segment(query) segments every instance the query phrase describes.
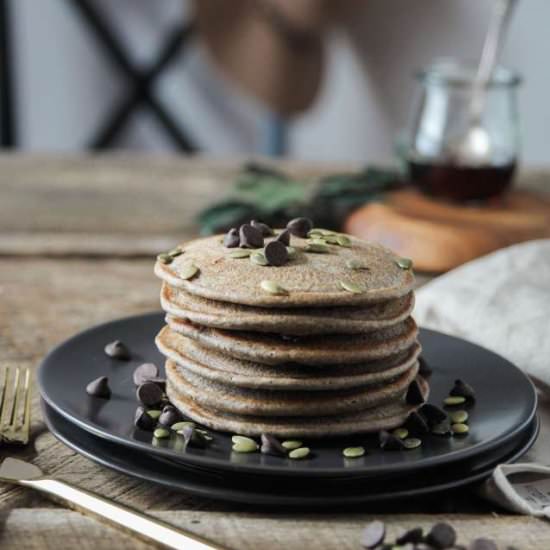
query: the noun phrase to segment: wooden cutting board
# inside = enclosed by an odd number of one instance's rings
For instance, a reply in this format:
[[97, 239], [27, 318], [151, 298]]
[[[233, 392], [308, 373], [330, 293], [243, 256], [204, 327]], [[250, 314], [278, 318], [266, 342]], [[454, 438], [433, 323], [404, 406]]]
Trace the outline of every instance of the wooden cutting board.
[[461, 205], [437, 200], [413, 190], [403, 190], [387, 194], [383, 203], [370, 203], [352, 213], [345, 223], [345, 231], [359, 237], [380, 242], [403, 256], [412, 258], [417, 271], [440, 273], [495, 250], [516, 243], [539, 238], [550, 237], [550, 197], [524, 191], [513, 191], [505, 196], [480, 206]]

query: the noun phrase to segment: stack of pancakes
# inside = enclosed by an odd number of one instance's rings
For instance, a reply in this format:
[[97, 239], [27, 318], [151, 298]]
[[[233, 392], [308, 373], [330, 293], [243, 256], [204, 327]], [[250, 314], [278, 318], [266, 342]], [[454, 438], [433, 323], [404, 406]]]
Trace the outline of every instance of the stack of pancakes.
[[[247, 257], [237, 258], [239, 248], [226, 248], [222, 238], [216, 236], [184, 243], [170, 255], [165, 255], [156, 262], [155, 272], [163, 281], [160, 303], [167, 314], [166, 325], [156, 337], [157, 346], [166, 358], [167, 393], [170, 400], [186, 416], [212, 429], [254, 436], [265, 433], [286, 437], [318, 437], [370, 432], [398, 427], [419, 404], [407, 402], [406, 395], [411, 383], [426, 397], [428, 389], [424, 380], [417, 376], [420, 347], [417, 341], [417, 327], [410, 316], [414, 303], [413, 289], [414, 279], [411, 269], [390, 251], [379, 245], [346, 236], [339, 246], [333, 238], [324, 243], [323, 253], [313, 252], [310, 239], [292, 236], [290, 243], [291, 258], [281, 266], [260, 265]], [[277, 238], [278, 233], [265, 239], [265, 245]]]

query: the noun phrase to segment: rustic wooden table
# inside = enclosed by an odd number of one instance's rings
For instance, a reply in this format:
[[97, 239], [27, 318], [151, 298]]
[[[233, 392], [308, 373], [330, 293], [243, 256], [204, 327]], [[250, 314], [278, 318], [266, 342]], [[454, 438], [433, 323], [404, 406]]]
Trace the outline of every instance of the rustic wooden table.
[[[198, 210], [223, 193], [237, 169], [238, 162], [214, 162], [200, 159], [118, 156], [88, 157], [52, 157], [0, 155], [0, 362], [34, 368], [50, 347], [80, 330], [109, 319], [158, 309], [159, 283], [152, 274], [153, 255], [196, 233], [194, 217]], [[55, 476], [157, 516], [235, 549], [359, 548], [360, 531], [369, 519], [382, 516], [392, 534], [404, 527], [421, 524], [427, 526], [444, 519], [452, 521], [465, 541], [485, 535], [520, 549], [550, 549], [550, 526], [541, 520], [504, 514], [479, 499], [473, 492], [461, 492], [448, 498], [426, 499], [416, 502], [307, 515], [280, 511], [267, 511], [201, 499], [170, 491], [102, 468], [59, 443], [46, 429], [41, 419], [37, 391], [33, 397], [32, 445], [18, 453]], [[116, 550], [148, 548], [145, 544], [75, 512], [60, 508], [30, 490], [0, 484], [0, 548], [54, 550]], [[550, 440], [550, 406], [543, 400], [540, 409], [543, 426], [539, 440], [528, 458], [545, 463]], [[303, 176], [314, 175], [320, 168], [289, 165]], [[11, 449], [2, 449], [2, 455], [13, 454]]]

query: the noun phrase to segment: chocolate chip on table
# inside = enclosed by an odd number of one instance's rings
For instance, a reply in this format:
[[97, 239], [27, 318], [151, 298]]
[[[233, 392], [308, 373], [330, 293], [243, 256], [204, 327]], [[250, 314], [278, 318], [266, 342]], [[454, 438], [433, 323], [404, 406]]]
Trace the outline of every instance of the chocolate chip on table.
[[90, 395], [94, 397], [106, 398], [110, 398], [111, 394], [110, 388], [108, 384], [108, 379], [106, 376], [102, 376], [90, 382], [86, 387], [86, 392]]
[[274, 232], [272, 228], [266, 224], [253, 219], [250, 223], [250, 225], [256, 229], [260, 230], [260, 231], [264, 237], [266, 237], [274, 235]]
[[444, 550], [454, 546], [456, 539], [456, 532], [452, 526], [447, 523], [442, 522], [435, 524], [425, 538], [425, 542], [432, 546], [438, 550]]
[[418, 405], [423, 404], [425, 400], [420, 385], [416, 379], [411, 382], [408, 388], [406, 395], [406, 403], [412, 405]]
[[493, 540], [484, 538], [479, 538], [472, 541], [470, 545], [469, 550], [499, 550], [496, 544]]
[[177, 409], [170, 405], [168, 405], [163, 408], [161, 415], [159, 416], [158, 423], [162, 426], [171, 426], [180, 420], [181, 420], [181, 416]]
[[269, 434], [261, 434], [261, 446], [260, 450], [262, 454], [267, 454], [277, 456], [286, 456], [287, 450], [283, 447], [281, 443], [276, 437]]
[[463, 397], [467, 400], [471, 401], [475, 401], [475, 391], [470, 385], [459, 379], [456, 379], [453, 388], [450, 390], [449, 395], [455, 397]]
[[431, 427], [436, 424], [443, 422], [447, 417], [446, 412], [441, 409], [433, 404], [426, 403], [419, 409], [419, 413], [427, 420], [429, 426]]
[[412, 433], [419, 435], [425, 434], [429, 433], [429, 427], [427, 422], [418, 412], [414, 411], [409, 414], [405, 423], [406, 428]]
[[290, 246], [290, 237], [291, 235], [289, 230], [284, 230], [277, 236], [276, 241], [278, 241], [282, 243], [286, 246]]
[[420, 526], [407, 531], [400, 536], [395, 541], [397, 545], [403, 545], [409, 543], [417, 544], [423, 542], [423, 530]]
[[361, 539], [361, 544], [363, 548], [368, 549], [374, 549], [383, 543], [385, 538], [386, 532], [385, 524], [382, 521], [376, 520], [371, 522], [367, 525], [363, 531]]
[[418, 373], [422, 376], [424, 377], [428, 377], [432, 375], [433, 371], [432, 369], [427, 362], [421, 355], [418, 360], [419, 365], [419, 369]]
[[288, 260], [288, 252], [286, 246], [281, 242], [276, 240], [271, 242], [265, 247], [264, 252], [266, 258], [269, 265], [276, 266], [281, 266], [285, 264]]
[[306, 238], [309, 232], [313, 227], [313, 222], [308, 218], [303, 217], [299, 217], [291, 220], [287, 224], [287, 228], [291, 234], [301, 238]]
[[239, 230], [240, 247], [245, 248], [262, 248], [264, 244], [264, 239], [262, 234], [260, 230], [248, 224], [242, 224]]
[[159, 373], [159, 369], [155, 364], [151, 363], [143, 363], [134, 370], [133, 375], [133, 380], [135, 385], [138, 386], [150, 380], [158, 377]]
[[232, 228], [224, 235], [223, 243], [224, 247], [229, 248], [234, 248], [238, 247], [240, 243], [239, 232], [236, 228]]
[[392, 451], [396, 450], [400, 450], [404, 448], [403, 441], [394, 435], [385, 430], [381, 430], [379, 433], [379, 440], [380, 448]]
[[126, 360], [130, 359], [130, 354], [129, 350], [125, 344], [119, 340], [116, 340], [107, 344], [104, 349], [105, 353], [110, 357], [117, 359]]
[[137, 398], [143, 405], [148, 406], [152, 406], [156, 405], [161, 402], [163, 395], [161, 388], [155, 383], [150, 381], [142, 384], [137, 388], [136, 393]]
[[134, 421], [134, 425], [139, 428], [148, 431], [153, 431], [156, 426], [156, 420], [152, 416], [147, 413], [146, 409], [142, 406], [138, 406], [135, 412]]

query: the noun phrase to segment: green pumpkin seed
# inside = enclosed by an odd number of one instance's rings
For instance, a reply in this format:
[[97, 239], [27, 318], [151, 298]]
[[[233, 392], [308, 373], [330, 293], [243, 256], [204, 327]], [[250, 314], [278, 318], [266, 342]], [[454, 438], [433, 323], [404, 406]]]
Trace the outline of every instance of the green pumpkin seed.
[[405, 428], [398, 428], [392, 431], [393, 435], [402, 440], [406, 439], [408, 437], [409, 433], [409, 431]]
[[200, 434], [205, 440], [209, 441], [213, 441], [214, 438], [213, 437], [208, 431], [201, 429], [196, 428], [195, 431]]
[[173, 259], [169, 254], [165, 253], [162, 253], [157, 256], [158, 261], [159, 261], [164, 264], [168, 264], [172, 263]]
[[288, 295], [288, 291], [276, 282], [271, 280], [265, 280], [260, 283], [261, 288], [265, 291], [271, 294], [276, 295]]
[[404, 448], [409, 449], [413, 449], [417, 448], [421, 446], [422, 442], [420, 439], [416, 438], [408, 438], [404, 439], [403, 444]]
[[452, 424], [451, 429], [454, 434], [460, 435], [464, 435], [468, 433], [469, 432], [469, 428], [467, 424], [461, 423], [456, 423]]
[[251, 249], [237, 249], [228, 253], [228, 256], [233, 259], [241, 259], [246, 258], [250, 256], [252, 251]]
[[317, 241], [319, 242], [312, 242], [308, 244], [304, 247], [304, 251], [306, 252], [313, 253], [329, 253], [330, 251], [329, 247], [322, 241]]
[[408, 270], [412, 269], [413, 263], [411, 259], [402, 257], [397, 259], [396, 258], [395, 262], [400, 268], [404, 270]]
[[292, 259], [296, 257], [297, 252], [295, 247], [291, 246], [287, 246], [286, 248], [287, 250], [289, 260], [290, 259]]
[[291, 451], [288, 456], [292, 459], [302, 459], [307, 457], [310, 453], [310, 449], [306, 447], [301, 447]]
[[453, 412], [449, 415], [452, 423], [455, 424], [467, 423], [469, 416], [466, 410], [459, 410]]
[[293, 450], [301, 447], [304, 444], [300, 441], [296, 440], [287, 440], [283, 442], [282, 441], [282, 445], [285, 449], [289, 450]]
[[198, 274], [199, 272], [199, 268], [194, 264], [189, 264], [185, 266], [182, 266], [178, 273], [180, 278], [184, 280], [188, 280], [192, 278]]
[[345, 290], [352, 293], [356, 294], [360, 294], [365, 292], [366, 290], [364, 286], [348, 281], [340, 281], [340, 286]]
[[357, 270], [367, 269], [369, 268], [360, 261], [356, 259], [347, 259], [345, 263], [346, 267], [350, 269]]
[[175, 258], [183, 254], [183, 250], [179, 247], [175, 247], [175, 248], [171, 250], [167, 253], [170, 257]]
[[351, 247], [352, 242], [350, 238], [345, 235], [338, 235], [336, 239], [336, 244], [343, 247]]
[[454, 406], [463, 404], [466, 402], [466, 398], [461, 396], [450, 396], [444, 399], [444, 404], [447, 406]]
[[364, 447], [359, 446], [357, 447], [349, 447], [344, 449], [343, 452], [343, 456], [347, 458], [358, 458], [364, 455], [365, 451]]
[[254, 452], [258, 450], [258, 444], [254, 441], [248, 438], [243, 438], [233, 443], [232, 450], [238, 453], [249, 453]]
[[330, 230], [319, 228], [312, 228], [308, 233], [308, 238], [311, 238], [317, 236], [329, 236], [334, 235], [334, 232]]
[[263, 266], [267, 266], [268, 262], [263, 252], [259, 252], [257, 251], [250, 254], [250, 261], [255, 264], [258, 265]]
[[195, 427], [195, 423], [190, 421], [182, 421], [180, 422], [175, 423], [171, 426], [171, 430], [175, 431], [177, 432], [182, 430], [187, 426]]
[[169, 430], [164, 428], [158, 428], [154, 430], [153, 434], [156, 439], [162, 439], [167, 438], [171, 435], [170, 434]]
[[232, 443], [244, 442], [251, 443], [249, 442], [255, 443], [255, 441], [251, 438], [245, 436], [237, 435], [233, 435], [232, 438]]
[[148, 410], [147, 413], [149, 416], [155, 420], [157, 420], [160, 416], [162, 412], [161, 410], [156, 410], [152, 409], [154, 410]]

